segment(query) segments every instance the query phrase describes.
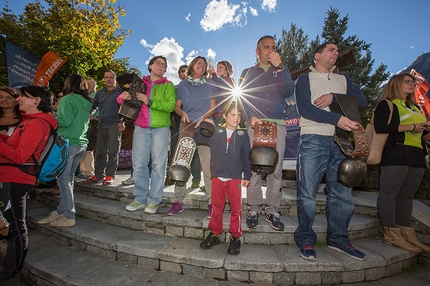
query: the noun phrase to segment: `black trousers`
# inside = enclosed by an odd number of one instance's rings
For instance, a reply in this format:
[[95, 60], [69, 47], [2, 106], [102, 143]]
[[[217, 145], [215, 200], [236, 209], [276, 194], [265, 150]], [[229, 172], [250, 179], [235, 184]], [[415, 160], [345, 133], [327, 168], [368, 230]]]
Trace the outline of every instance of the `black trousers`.
[[23, 263], [27, 253], [28, 247], [28, 232], [25, 218], [26, 214], [26, 195], [32, 190], [34, 186], [29, 184], [9, 183], [0, 183], [0, 210], [3, 214], [4, 218], [9, 222], [9, 234], [1, 239], [7, 239], [7, 248], [3, 263], [3, 268], [0, 272], [0, 281], [10, 280], [19, 274], [22, 268]]

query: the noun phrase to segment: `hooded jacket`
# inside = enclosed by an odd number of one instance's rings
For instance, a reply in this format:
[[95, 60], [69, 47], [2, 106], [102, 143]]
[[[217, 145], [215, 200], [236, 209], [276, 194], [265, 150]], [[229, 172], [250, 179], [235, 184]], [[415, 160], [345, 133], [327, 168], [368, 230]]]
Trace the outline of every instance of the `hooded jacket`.
[[[176, 91], [175, 87], [171, 81], [164, 77], [153, 82], [151, 81], [149, 76], [144, 76], [142, 79], [147, 86], [147, 93], [148, 99], [152, 101], [150, 108], [143, 103], [142, 107], [134, 124], [142, 128], [165, 128], [170, 126], [170, 113], [174, 110], [176, 102]], [[121, 106], [124, 102], [120, 94], [117, 98], [117, 103]]]
[[79, 94], [72, 93], [63, 97], [59, 103], [57, 111], [56, 118], [58, 121], [58, 128], [57, 132], [62, 135], [68, 139], [70, 145], [77, 145], [86, 147], [88, 145], [87, 132], [89, 125], [90, 118], [89, 115], [93, 104], [88, 100]]
[[[42, 113], [30, 114], [23, 114], [23, 119], [21, 123], [14, 131], [10, 137], [5, 135], [0, 136], [0, 163], [7, 163], [22, 164], [28, 162], [33, 163], [32, 157], [33, 153], [37, 161], [38, 160], [47, 143], [50, 133], [51, 127], [56, 130], [58, 124], [56, 119], [52, 115], [41, 112]], [[36, 184], [36, 177], [21, 171], [19, 168], [11, 166], [0, 166], [0, 182], [11, 183], [9, 182], [34, 185]]]

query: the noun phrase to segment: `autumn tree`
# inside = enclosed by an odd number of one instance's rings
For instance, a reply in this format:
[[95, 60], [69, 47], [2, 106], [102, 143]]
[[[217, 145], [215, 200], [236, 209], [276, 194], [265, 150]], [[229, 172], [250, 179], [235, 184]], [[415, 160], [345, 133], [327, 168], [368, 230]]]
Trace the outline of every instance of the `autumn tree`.
[[325, 42], [331, 41], [337, 43], [340, 52], [352, 48], [357, 63], [342, 68], [341, 72], [348, 74], [352, 79], [361, 89], [368, 100], [368, 108], [362, 111], [362, 116], [366, 118], [370, 116], [378, 96], [381, 92], [381, 85], [390, 76], [386, 70], [387, 66], [381, 63], [372, 73], [374, 62], [371, 56], [371, 44], [367, 43], [356, 35], [346, 36], [349, 18], [348, 15], [342, 18], [338, 9], [330, 8], [327, 13], [327, 18], [325, 18], [321, 36], [317, 35], [314, 40], [309, 41], [308, 36], [293, 23], [288, 32], [283, 30], [280, 38], [277, 42], [277, 46], [283, 60], [288, 66], [292, 70], [307, 66], [313, 63], [313, 53], [316, 47]]
[[53, 90], [61, 89], [64, 81], [70, 74], [77, 73], [89, 78], [102, 79], [97, 76], [108, 68], [115, 68], [116, 73], [132, 69], [127, 58], [114, 60], [114, 55], [131, 31], [120, 27], [119, 16], [125, 16], [125, 10], [119, 6], [114, 6], [115, 0], [46, 0], [43, 6], [39, 0], [28, 4], [21, 15], [17, 16], [6, 5], [0, 16], [0, 73], [0, 84], [7, 84], [6, 60], [5, 51], [5, 40], [12, 42], [36, 56], [40, 58], [49, 50], [57, 51], [67, 59], [66, 63], [50, 81], [50, 85]]

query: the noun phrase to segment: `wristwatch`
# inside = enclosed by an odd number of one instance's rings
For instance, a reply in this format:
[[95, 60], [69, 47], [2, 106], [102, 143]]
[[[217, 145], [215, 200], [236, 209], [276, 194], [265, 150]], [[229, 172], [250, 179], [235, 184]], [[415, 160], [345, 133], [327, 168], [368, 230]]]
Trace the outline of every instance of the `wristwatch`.
[[275, 68], [279, 70], [285, 69], [283, 68], [285, 67], [283, 63], [282, 62]]
[[151, 101], [153, 100], [148, 100], [148, 103], [146, 104], [149, 108], [151, 106], [153, 102]]

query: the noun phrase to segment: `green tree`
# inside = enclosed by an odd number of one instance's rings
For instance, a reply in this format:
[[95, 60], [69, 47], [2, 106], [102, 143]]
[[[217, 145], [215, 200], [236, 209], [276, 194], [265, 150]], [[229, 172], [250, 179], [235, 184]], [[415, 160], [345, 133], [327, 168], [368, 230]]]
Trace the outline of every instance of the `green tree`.
[[[340, 52], [352, 48], [357, 63], [342, 68], [341, 72], [348, 74], [352, 79], [361, 89], [368, 100], [368, 108], [362, 111], [362, 115], [366, 120], [370, 117], [378, 96], [381, 92], [381, 86], [386, 79], [390, 76], [386, 70], [387, 66], [383, 64], [380, 65], [372, 72], [374, 61], [371, 56], [371, 45], [360, 39], [357, 35], [345, 36], [348, 28], [348, 15], [342, 18], [338, 10], [331, 7], [327, 13], [327, 17], [324, 21], [321, 37], [317, 35], [315, 39], [309, 42], [307, 36], [293, 24], [288, 32], [283, 31], [280, 39], [277, 43], [283, 62], [288, 63], [289, 68], [292, 70], [310, 65], [313, 61], [313, 53], [316, 47], [323, 42], [331, 41], [336, 42]], [[288, 42], [293, 40], [293, 43]]]
[[101, 79], [94, 76], [110, 68], [123, 71], [134, 68], [128, 63], [128, 58], [115, 60], [114, 56], [119, 47], [124, 44], [124, 39], [132, 32], [121, 27], [119, 21], [119, 16], [125, 16], [125, 10], [120, 6], [114, 6], [115, 0], [46, 0], [46, 7], [38, 0], [33, 3], [29, 3], [25, 8], [23, 14], [17, 16], [8, 8], [7, 3], [0, 16], [0, 84], [7, 84], [7, 79], [5, 49], [5, 40], [12, 42], [40, 58], [49, 50], [58, 51], [61, 55], [66, 57], [66, 63], [50, 81], [50, 85], [53, 90], [61, 89], [64, 81], [70, 74], [77, 73], [90, 78]]

